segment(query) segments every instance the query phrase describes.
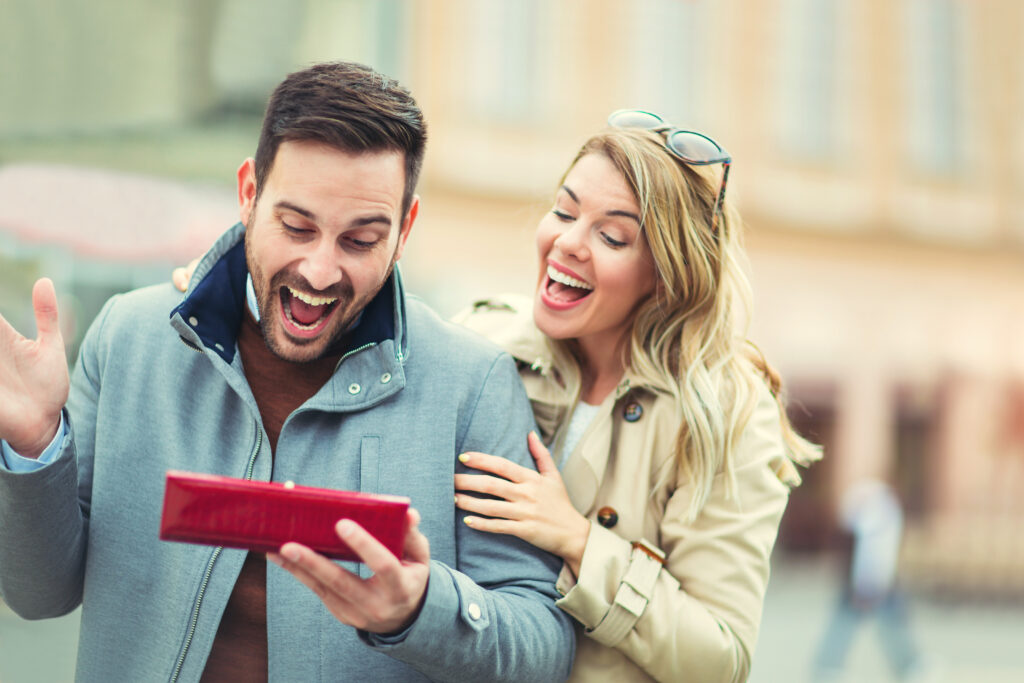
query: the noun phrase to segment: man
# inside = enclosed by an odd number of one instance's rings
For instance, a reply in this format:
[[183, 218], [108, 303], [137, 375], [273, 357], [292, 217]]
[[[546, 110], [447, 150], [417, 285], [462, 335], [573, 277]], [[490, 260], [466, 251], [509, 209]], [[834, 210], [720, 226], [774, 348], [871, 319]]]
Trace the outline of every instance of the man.
[[[529, 461], [524, 438], [533, 421], [512, 360], [406, 299], [396, 266], [419, 209], [414, 191], [426, 139], [422, 115], [407, 90], [363, 66], [341, 63], [319, 65], [289, 76], [271, 96], [256, 154], [237, 171], [241, 223], [225, 233], [202, 259], [183, 301], [170, 284], [131, 292], [108, 301], [85, 337], [69, 392], [52, 284], [42, 279], [32, 293], [40, 336], [25, 340], [0, 318], [0, 437], [6, 440], [0, 464], [0, 597], [25, 618], [49, 618], [83, 605], [77, 676], [83, 680], [424, 680], [549, 680], [567, 677], [575, 646], [568, 619], [553, 606], [557, 562], [522, 542], [469, 530], [452, 504], [456, 454], [473, 449]], [[171, 469], [411, 496], [414, 509], [401, 561], [350, 520], [338, 521], [337, 533], [364, 561], [340, 565], [292, 542], [270, 557], [285, 573], [255, 553], [157, 541], [164, 476]]]

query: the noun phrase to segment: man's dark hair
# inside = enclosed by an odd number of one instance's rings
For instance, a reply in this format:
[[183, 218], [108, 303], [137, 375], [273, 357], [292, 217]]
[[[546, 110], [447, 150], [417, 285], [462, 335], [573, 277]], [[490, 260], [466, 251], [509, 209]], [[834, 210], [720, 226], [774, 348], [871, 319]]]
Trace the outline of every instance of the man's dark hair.
[[287, 141], [315, 141], [351, 153], [395, 150], [405, 154], [405, 185], [403, 197], [402, 216], [406, 214], [411, 204], [422, 163], [426, 140], [426, 128], [422, 113], [409, 91], [396, 81], [361, 64], [349, 62], [321, 63], [291, 74], [276, 88], [269, 99], [255, 157], [255, 173], [257, 197], [261, 193], [281, 143]]

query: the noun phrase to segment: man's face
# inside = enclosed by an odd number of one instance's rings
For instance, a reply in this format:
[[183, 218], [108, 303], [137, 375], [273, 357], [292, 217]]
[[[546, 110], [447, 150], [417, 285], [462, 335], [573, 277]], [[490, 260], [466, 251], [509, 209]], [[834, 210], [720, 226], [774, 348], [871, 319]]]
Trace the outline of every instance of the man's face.
[[319, 143], [304, 141], [282, 142], [257, 202], [253, 160], [246, 160], [238, 171], [240, 216], [246, 227], [246, 256], [259, 307], [263, 335], [269, 348], [282, 359], [304, 363], [319, 358], [343, 335], [384, 284], [401, 254], [418, 210], [418, 199], [414, 201], [406, 217], [401, 215], [404, 186], [404, 160], [401, 152], [348, 153]]

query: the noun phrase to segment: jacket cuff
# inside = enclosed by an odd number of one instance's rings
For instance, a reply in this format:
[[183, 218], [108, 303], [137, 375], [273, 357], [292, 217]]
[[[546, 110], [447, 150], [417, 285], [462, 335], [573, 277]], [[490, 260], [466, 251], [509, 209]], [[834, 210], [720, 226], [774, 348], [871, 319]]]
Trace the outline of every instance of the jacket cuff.
[[485, 601], [484, 589], [468, 579], [450, 571], [442, 564], [431, 560], [426, 596], [420, 612], [415, 621], [405, 630], [397, 634], [382, 635], [359, 630], [357, 635], [369, 646], [396, 656], [398, 650], [408, 649], [419, 652], [429, 652], [432, 648], [449, 646], [455, 630], [462, 626], [478, 632], [490, 625], [489, 603]]
[[565, 596], [555, 603], [583, 624], [587, 635], [608, 647], [614, 647], [631, 631], [636, 622], [643, 614], [652, 595], [664, 561], [662, 552], [648, 542], [631, 543], [598, 525], [591, 525], [580, 569], [580, 577], [574, 580], [571, 571], [564, 564], [556, 588]]

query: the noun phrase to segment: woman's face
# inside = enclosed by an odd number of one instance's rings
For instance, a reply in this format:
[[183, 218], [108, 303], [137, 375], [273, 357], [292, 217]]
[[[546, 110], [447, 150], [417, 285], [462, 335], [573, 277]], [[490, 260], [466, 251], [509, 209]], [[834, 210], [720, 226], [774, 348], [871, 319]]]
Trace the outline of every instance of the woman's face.
[[534, 305], [534, 319], [539, 329], [552, 339], [578, 339], [584, 350], [602, 348], [614, 349], [627, 336], [637, 304], [654, 294], [656, 280], [653, 258], [641, 231], [638, 204], [626, 180], [606, 156], [592, 153], [581, 158], [571, 170], [557, 193], [554, 208], [540, 221], [536, 237], [540, 270]]

